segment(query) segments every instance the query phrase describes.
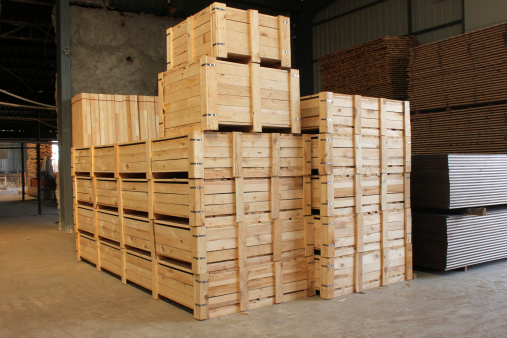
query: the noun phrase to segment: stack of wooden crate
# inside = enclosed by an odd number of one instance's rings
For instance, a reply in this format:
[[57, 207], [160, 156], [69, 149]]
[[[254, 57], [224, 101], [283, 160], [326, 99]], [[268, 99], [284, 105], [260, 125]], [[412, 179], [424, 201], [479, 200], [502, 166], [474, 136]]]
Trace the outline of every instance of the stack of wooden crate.
[[193, 309], [195, 318], [203, 319], [282, 302], [312, 294], [314, 267], [313, 234], [307, 231], [305, 217], [311, 214], [310, 201], [311, 187], [305, 184], [311, 174], [311, 135], [301, 135], [300, 118], [299, 76], [297, 70], [290, 69], [289, 18], [264, 16], [253, 10], [243, 11], [215, 3], [168, 31], [168, 71], [159, 75], [159, 97], [164, 109], [162, 122], [164, 138], [74, 149], [75, 204], [78, 259], [85, 259], [120, 276], [123, 282], [130, 281], [152, 290], [154, 299], [163, 296]]
[[330, 299], [340, 295], [364, 290], [412, 278], [411, 212], [410, 205], [410, 118], [408, 102], [322, 92], [317, 95], [302, 97], [301, 102], [302, 131], [315, 132], [312, 136], [312, 177], [308, 179], [312, 189], [311, 206], [313, 215], [307, 218], [307, 224], [315, 229], [315, 268], [316, 286], [322, 298]]
[[162, 138], [73, 148], [75, 223], [78, 260], [84, 259], [120, 276], [124, 283], [130, 281], [151, 290], [154, 299], [163, 296], [194, 310], [194, 318], [205, 319], [313, 295], [318, 291], [324, 299], [412, 278], [410, 219], [410, 141], [409, 108], [406, 102], [329, 93], [299, 98], [299, 71], [290, 68], [289, 18], [262, 15], [254, 10], [239, 10], [215, 3], [167, 31], [168, 71], [159, 74], [160, 129]]

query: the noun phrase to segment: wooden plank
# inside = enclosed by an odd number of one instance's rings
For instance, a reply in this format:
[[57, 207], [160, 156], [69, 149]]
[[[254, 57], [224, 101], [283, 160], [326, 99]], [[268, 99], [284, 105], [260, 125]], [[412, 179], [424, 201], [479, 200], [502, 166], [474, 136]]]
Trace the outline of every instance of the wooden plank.
[[280, 175], [280, 164], [281, 166], [280, 159], [280, 134], [275, 133], [271, 133], [271, 141], [272, 155], [271, 162], [272, 160], [271, 169], [271, 176], [275, 177]]
[[215, 3], [209, 6], [212, 8], [211, 23], [211, 30], [212, 36], [211, 40], [213, 44], [213, 56], [223, 58], [227, 58], [227, 50], [228, 44], [226, 30], [227, 26], [226, 19], [227, 8], [226, 4], [222, 3]]
[[203, 130], [218, 130], [217, 94], [216, 67], [217, 59], [210, 57], [203, 57], [200, 61], [201, 72], [200, 73], [201, 88], [200, 97], [201, 101], [202, 125]]
[[275, 275], [275, 303], [282, 303], [283, 301], [283, 268], [282, 266], [283, 262], [281, 261], [275, 261], [274, 263]]
[[189, 166], [189, 178], [204, 178], [204, 146], [205, 136], [203, 132], [196, 131], [190, 133], [188, 141], [189, 141], [188, 148], [189, 152], [188, 156]]
[[[257, 63], [261, 63], [260, 52], [260, 43], [259, 20], [259, 14], [257, 10], [250, 9], [247, 10], [249, 19], [249, 31], [250, 53], [251, 58], [249, 62]], [[255, 118], [254, 121], [254, 131], [259, 131], [255, 129]]]
[[250, 91], [251, 109], [251, 113], [253, 124], [253, 132], [262, 132], [262, 115], [261, 98], [260, 75], [260, 64], [252, 62], [249, 64], [250, 70]]
[[[234, 177], [238, 178], [243, 176], [243, 142], [242, 133], [240, 132], [234, 132], [232, 133], [233, 139], [233, 177]], [[242, 222], [240, 221], [238, 220], [238, 222]]]
[[129, 130], [129, 142], [142, 140], [141, 139], [140, 131], [139, 116], [138, 97], [134, 95], [130, 95], [127, 97], [128, 103], [128, 112], [130, 124], [129, 125], [130, 129]]
[[278, 24], [279, 38], [278, 36], [279, 43], [279, 47], [278, 45], [279, 50], [281, 63], [281, 67], [286, 68], [291, 68], [291, 50], [290, 43], [291, 39], [290, 32], [290, 18], [283, 16], [278, 16]]
[[194, 290], [194, 298], [195, 302], [194, 313], [194, 318], [198, 320], [204, 320], [209, 318], [209, 277], [208, 273], [204, 273], [195, 275]]
[[[301, 133], [301, 127], [300, 92], [300, 85], [299, 70], [291, 69], [289, 72], [289, 104], [290, 116], [291, 132], [295, 134]], [[282, 60], [282, 64], [284, 63], [286, 64], [291, 62], [285, 60]], [[290, 57], [287, 59], [290, 60]]]

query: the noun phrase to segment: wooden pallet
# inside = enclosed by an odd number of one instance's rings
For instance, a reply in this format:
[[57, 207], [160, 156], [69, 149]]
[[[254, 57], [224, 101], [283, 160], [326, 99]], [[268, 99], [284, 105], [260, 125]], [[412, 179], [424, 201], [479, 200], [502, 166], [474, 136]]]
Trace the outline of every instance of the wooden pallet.
[[163, 74], [163, 95], [165, 136], [172, 136], [194, 130], [217, 130], [228, 127], [243, 127], [255, 132], [259, 132], [267, 128], [282, 128], [293, 133], [300, 133], [299, 71], [294, 69], [285, 70], [262, 67], [256, 63], [243, 64], [224, 61], [211, 57], [205, 56], [183, 68], [168, 71]]
[[207, 55], [218, 58], [245, 62], [245, 60], [273, 67], [291, 68], [290, 26], [290, 18], [283, 16], [277, 17], [261, 14], [256, 10], [242, 10], [229, 7], [225, 4], [216, 2], [177, 25], [167, 29], [167, 70], [180, 68], [188, 65], [202, 56]]
[[81, 93], [72, 98], [72, 123], [73, 147], [86, 147], [104, 145], [111, 145], [115, 143], [144, 140], [159, 137], [159, 106], [158, 97], [130, 95], [114, 95]]

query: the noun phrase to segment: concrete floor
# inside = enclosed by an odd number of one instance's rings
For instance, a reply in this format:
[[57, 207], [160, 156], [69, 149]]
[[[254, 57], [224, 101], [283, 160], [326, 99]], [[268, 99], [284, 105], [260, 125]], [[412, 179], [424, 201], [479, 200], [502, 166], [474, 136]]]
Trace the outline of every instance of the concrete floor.
[[124, 285], [114, 276], [95, 270], [94, 266], [76, 261], [73, 234], [63, 234], [57, 231], [57, 212], [54, 204], [43, 204], [43, 216], [37, 216], [37, 201], [20, 202], [16, 192], [0, 192], [0, 337], [176, 337], [200, 337], [206, 335], [212, 337], [262, 336], [273, 337], [370, 337], [437, 337], [448, 336], [471, 337], [507, 337], [507, 260], [472, 267], [466, 272], [459, 271], [443, 273], [430, 271], [418, 271], [415, 280], [328, 301], [313, 297], [251, 311], [249, 315], [236, 314], [201, 322], [194, 320], [191, 312], [164, 300], [153, 301], [150, 293], [131, 285]]

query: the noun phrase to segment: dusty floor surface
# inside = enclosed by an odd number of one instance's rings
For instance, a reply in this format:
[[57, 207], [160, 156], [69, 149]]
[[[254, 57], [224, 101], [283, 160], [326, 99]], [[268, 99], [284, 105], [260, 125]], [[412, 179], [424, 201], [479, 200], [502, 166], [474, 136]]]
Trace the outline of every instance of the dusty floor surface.
[[33, 200], [21, 203], [16, 192], [0, 192], [0, 337], [236, 337], [240, 336], [289, 337], [493, 337], [507, 337], [507, 260], [471, 267], [468, 272], [458, 271], [444, 273], [431, 271], [416, 271], [418, 277], [409, 283], [405, 282], [328, 301], [313, 297], [251, 311], [249, 315], [236, 314], [201, 322], [194, 320], [192, 313], [167, 301], [151, 299], [151, 294], [131, 284], [123, 286], [117, 277], [98, 271], [90, 264], [75, 261], [74, 235], [57, 232], [58, 215], [54, 203], [43, 203], [43, 216], [37, 216], [37, 202]]

